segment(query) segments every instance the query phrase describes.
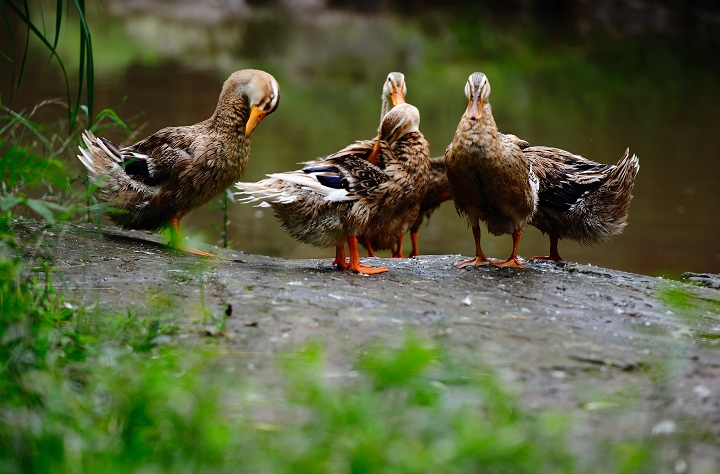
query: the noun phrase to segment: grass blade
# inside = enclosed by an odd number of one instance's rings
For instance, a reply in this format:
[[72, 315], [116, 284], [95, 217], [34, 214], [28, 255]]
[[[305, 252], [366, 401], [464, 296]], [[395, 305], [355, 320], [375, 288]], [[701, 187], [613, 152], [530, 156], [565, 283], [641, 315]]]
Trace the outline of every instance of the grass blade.
[[[31, 30], [51, 52], [51, 53], [56, 59], [61, 69], [64, 79], [67, 97], [70, 99], [70, 89], [68, 76], [64, 64], [59, 56], [47, 39], [31, 21], [28, 14], [23, 13], [18, 7], [11, 2], [2, 3], [8, 5], [13, 11], [28, 27], [28, 37]], [[22, 72], [18, 80], [18, 87], [21, 82], [22, 76]], [[26, 42], [26, 54], [29, 41], [29, 36]], [[27, 2], [24, 2], [24, 3], [27, 8]], [[23, 61], [23, 68], [24, 66], [24, 59]]]
[[[30, 30], [28, 30], [26, 35], [25, 46], [22, 57], [20, 70], [18, 78], [18, 87], [22, 80], [24, 74], [24, 70], [26, 65], [29, 48], [29, 44]], [[27, 0], [23, 2], [25, 9], [26, 16], [29, 20], [29, 8]], [[11, 7], [15, 6], [11, 3], [10, 3]], [[39, 30], [37, 34], [40, 34]]]
[[59, 42], [60, 32], [62, 21], [63, 11], [62, 13], [63, 8], [63, 4], [62, 0], [57, 0], [56, 17], [55, 34], [55, 38], [53, 44], [53, 51], [55, 51]]
[[[78, 13], [81, 27], [80, 76], [80, 83], [78, 95], [78, 107], [80, 103], [83, 79], [82, 78], [85, 62], [87, 62], [86, 80], [87, 86], [87, 100], [88, 116], [91, 121], [93, 114], [94, 78], [94, 66], [90, 31], [85, 18], [85, 4], [84, 0], [74, 0]], [[71, 128], [74, 122], [71, 121]]]

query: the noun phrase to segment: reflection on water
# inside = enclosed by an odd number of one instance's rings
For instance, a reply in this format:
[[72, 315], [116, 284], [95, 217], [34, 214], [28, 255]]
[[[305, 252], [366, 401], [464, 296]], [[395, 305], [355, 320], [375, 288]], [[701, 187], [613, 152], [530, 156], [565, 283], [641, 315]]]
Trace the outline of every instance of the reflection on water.
[[[611, 242], [587, 248], [572, 242], [559, 242], [564, 259], [648, 274], [675, 276], [685, 270], [720, 272], [720, 227], [716, 220], [719, 199], [720, 151], [709, 142], [720, 126], [719, 85], [712, 72], [703, 72], [703, 63], [689, 70], [677, 54], [656, 46], [645, 48], [639, 40], [604, 40], [603, 48], [574, 45], [536, 48], [531, 44], [513, 47], [512, 54], [455, 54], [457, 46], [451, 28], [438, 22], [430, 29], [390, 16], [364, 16], [316, 11], [312, 16], [291, 15], [277, 9], [251, 13], [242, 7], [227, 16], [210, 14], [201, 18], [109, 6], [89, 12], [97, 62], [96, 108], [115, 108], [127, 98], [119, 113], [125, 118], [144, 111], [142, 137], [164, 126], [192, 124], [212, 114], [223, 80], [234, 70], [252, 66], [270, 71], [281, 84], [280, 108], [256, 129], [250, 164], [244, 180], [257, 180], [271, 172], [295, 169], [299, 162], [336, 151], [352, 141], [373, 136], [378, 125], [382, 81], [390, 70], [404, 71], [408, 87], [407, 100], [421, 109], [421, 129], [429, 140], [433, 156], [442, 154], [466, 105], [463, 89], [467, 76], [476, 69], [486, 73], [492, 85], [491, 101], [499, 128], [536, 144], [561, 147], [603, 163], [616, 163], [626, 147], [639, 156], [641, 165], [626, 231]], [[267, 210], [234, 203], [230, 210], [230, 237], [233, 247], [248, 252], [289, 257], [332, 257], [332, 250], [319, 250], [291, 240]], [[473, 254], [472, 235], [450, 203], [446, 203], [420, 231], [421, 253]], [[63, 94], [57, 82], [47, 81], [46, 57], [38, 50], [29, 66], [19, 105]], [[212, 225], [221, 225], [221, 211], [210, 204], [182, 221], [187, 232], [214, 244], [219, 238]], [[548, 253], [548, 238], [529, 226], [521, 242], [520, 254], [525, 257]], [[493, 237], [483, 231], [483, 248], [489, 256], [506, 258], [511, 249], [511, 236]], [[476, 33], [486, 43], [500, 40], [481, 25]], [[121, 142], [127, 138], [112, 132], [109, 137]]]

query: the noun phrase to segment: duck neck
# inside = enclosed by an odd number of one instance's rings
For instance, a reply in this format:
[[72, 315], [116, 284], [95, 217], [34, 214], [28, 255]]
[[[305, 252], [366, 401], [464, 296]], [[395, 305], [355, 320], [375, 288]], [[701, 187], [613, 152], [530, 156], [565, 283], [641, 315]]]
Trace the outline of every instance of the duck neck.
[[463, 126], [457, 130], [469, 139], [476, 145], [482, 146], [495, 143], [499, 141], [498, 130], [492, 112], [491, 106], [487, 101], [483, 104], [481, 116], [476, 119], [471, 119], [464, 115], [462, 121]]
[[387, 98], [384, 93], [383, 95], [382, 93], [381, 100], [381, 108], [380, 123], [380, 127], [382, 127], [382, 123], [383, 119], [385, 116], [389, 111], [389, 104]]
[[214, 113], [210, 120], [216, 132], [231, 139], [246, 139], [245, 134], [245, 127], [250, 115], [250, 108], [245, 100], [233, 92], [229, 92], [223, 91], [219, 99], [218, 104]]
[[409, 160], [409, 157], [416, 157], [420, 160], [427, 160], [429, 165], [429, 150], [427, 142], [424, 138], [423, 134], [419, 131], [415, 131], [407, 133], [392, 143], [391, 148], [393, 155], [399, 163], [405, 162]]

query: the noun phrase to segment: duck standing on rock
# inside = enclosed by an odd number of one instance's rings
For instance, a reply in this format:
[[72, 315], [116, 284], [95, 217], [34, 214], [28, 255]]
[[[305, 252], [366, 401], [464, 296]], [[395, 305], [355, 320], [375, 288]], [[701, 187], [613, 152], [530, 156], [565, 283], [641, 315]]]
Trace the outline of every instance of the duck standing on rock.
[[[517, 250], [522, 230], [531, 220], [538, 203], [538, 180], [523, 152], [514, 141], [500, 133], [496, 126], [489, 101], [490, 85], [484, 73], [476, 72], [470, 75], [465, 87], [465, 93], [469, 101], [468, 106], [458, 125], [453, 141], [447, 148], [445, 154], [446, 172], [455, 206], [459, 214], [465, 217], [472, 229], [475, 242], [476, 256], [459, 264], [458, 269], [472, 264], [476, 266], [491, 264], [503, 267], [523, 268], [517, 257]], [[494, 262], [489, 260], [481, 250], [479, 220], [485, 222], [490, 233], [497, 235], [513, 233], [513, 248], [511, 256], [506, 261]]]
[[179, 220], [190, 211], [212, 200], [243, 175], [248, 164], [251, 144], [251, 134], [260, 121], [278, 107], [280, 96], [278, 83], [269, 73], [259, 70], [247, 69], [235, 72], [224, 83], [215, 112], [208, 120], [189, 126], [164, 128], [134, 145], [121, 148], [105, 138], [97, 137], [90, 131], [84, 132], [83, 139], [87, 147], [77, 156], [87, 168], [90, 181], [97, 186], [102, 200], [113, 203], [120, 212], [111, 214], [110, 218], [122, 228], [152, 230], [169, 227], [171, 234], [170, 245], [174, 248], [198, 255], [210, 257], [208, 253], [183, 246]]
[[[336, 250], [334, 263], [341, 269], [366, 274], [386, 273], [387, 267], [376, 268], [360, 263], [357, 237], [361, 235], [373, 235], [399, 216], [410, 211], [421, 200], [426, 188], [429, 164], [429, 152], [427, 143], [419, 129], [420, 116], [417, 108], [409, 104], [399, 104], [385, 116], [377, 139], [373, 141], [359, 141], [334, 154], [306, 163], [303, 169], [290, 172], [271, 174], [269, 178], [255, 183], [237, 183], [235, 187], [248, 196], [243, 202], [260, 202], [260, 206], [273, 208], [275, 215], [292, 236], [300, 241], [321, 248], [334, 246]], [[350, 260], [346, 260], [344, 245], [347, 240]]]
[[[399, 252], [401, 257], [402, 249], [401, 244], [404, 233], [403, 226], [404, 216], [401, 216], [390, 222], [385, 228], [380, 230], [372, 236], [365, 234], [358, 239], [362, 246], [366, 248], [369, 257], [377, 257], [373, 250], [381, 250], [392, 249], [393, 253], [393, 257], [397, 257]], [[402, 103], [406, 103], [405, 96], [407, 92], [404, 75], [399, 72], [390, 72], [384, 82], [381, 97], [381, 109], [380, 128], [382, 128], [383, 119], [391, 108]]]
[[[409, 257], [419, 256], [419, 250], [417, 241], [419, 228], [425, 217], [429, 218], [432, 213], [446, 200], [450, 199], [449, 189], [445, 172], [444, 156], [430, 159], [430, 171], [426, 193], [422, 200], [409, 212], [390, 222], [387, 226], [371, 236], [363, 235], [359, 242], [367, 249], [369, 257], [376, 257], [374, 250], [384, 250], [391, 249], [393, 258], [403, 258], [402, 242], [405, 234], [410, 231], [411, 235], [412, 249]], [[404, 75], [399, 72], [391, 72], [384, 83], [381, 98], [381, 121], [390, 108], [390, 102], [394, 106], [404, 102], [407, 91]]]
[[614, 235], [621, 233], [627, 221], [634, 182], [639, 170], [639, 161], [636, 155], [630, 156], [628, 148], [616, 165], [604, 165], [557, 148], [537, 146], [524, 148], [523, 152], [530, 163], [539, 180], [539, 201], [537, 211], [531, 224], [550, 237], [550, 254], [546, 256], [537, 256], [530, 259], [561, 261], [557, 246], [559, 238], [574, 240], [584, 245], [607, 241]]

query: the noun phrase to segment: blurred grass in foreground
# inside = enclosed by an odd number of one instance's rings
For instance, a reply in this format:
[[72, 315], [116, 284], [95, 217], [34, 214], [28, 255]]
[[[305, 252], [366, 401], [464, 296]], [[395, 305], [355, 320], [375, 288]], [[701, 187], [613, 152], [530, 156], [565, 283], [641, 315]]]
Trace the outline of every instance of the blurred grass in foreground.
[[[321, 344], [311, 344], [280, 359], [277, 369], [281, 383], [268, 387], [224, 370], [222, 356], [207, 347], [190, 349], [172, 344], [173, 325], [158, 318], [139, 319], [130, 314], [109, 317], [67, 304], [54, 290], [45, 268], [45, 279], [24, 279], [19, 262], [5, 259], [2, 263], [2, 317], [0, 321], [0, 412], [0, 466], [3, 472], [456, 472], [568, 473], [583, 472], [568, 445], [569, 418], [551, 412], [525, 413], [490, 369], [474, 369], [449, 357], [442, 349], [409, 336], [398, 349], [372, 348], [355, 363], [354, 370], [337, 375], [327, 369]], [[609, 453], [607, 465], [591, 472], [654, 472], [650, 449], [627, 441]], [[104, 318], [105, 324], [80, 324], [92, 318]]]

